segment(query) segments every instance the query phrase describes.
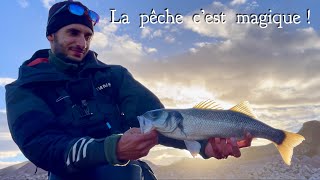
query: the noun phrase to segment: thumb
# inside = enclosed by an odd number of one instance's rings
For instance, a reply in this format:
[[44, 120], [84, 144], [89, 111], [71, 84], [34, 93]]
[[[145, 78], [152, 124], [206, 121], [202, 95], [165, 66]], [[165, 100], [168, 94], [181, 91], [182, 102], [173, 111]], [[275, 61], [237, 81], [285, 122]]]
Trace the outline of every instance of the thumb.
[[131, 129], [127, 130], [128, 133], [133, 134], [142, 134], [140, 128], [129, 128]]

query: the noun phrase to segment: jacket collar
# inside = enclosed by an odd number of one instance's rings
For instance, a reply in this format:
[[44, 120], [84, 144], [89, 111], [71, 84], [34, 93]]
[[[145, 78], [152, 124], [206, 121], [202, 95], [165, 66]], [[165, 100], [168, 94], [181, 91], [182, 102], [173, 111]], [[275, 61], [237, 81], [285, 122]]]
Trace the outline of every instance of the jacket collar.
[[[30, 83], [41, 82], [49, 82], [66, 81], [71, 79], [65, 73], [72, 71], [80, 76], [91, 70], [105, 69], [110, 67], [97, 59], [97, 54], [93, 51], [89, 51], [84, 60], [85, 63], [74, 66], [74, 64], [70, 65], [70, 63], [66, 63], [60, 59], [54, 59], [58, 57], [50, 57], [50, 49], [43, 49], [35, 52], [32, 57], [21, 65], [19, 69], [19, 75], [18, 79], [15, 83], [18, 85], [22, 85]], [[47, 58], [50, 63], [41, 63], [44, 62], [49, 62], [47, 61], [38, 61], [41, 62], [29, 67], [28, 65], [40, 58], [43, 59]]]

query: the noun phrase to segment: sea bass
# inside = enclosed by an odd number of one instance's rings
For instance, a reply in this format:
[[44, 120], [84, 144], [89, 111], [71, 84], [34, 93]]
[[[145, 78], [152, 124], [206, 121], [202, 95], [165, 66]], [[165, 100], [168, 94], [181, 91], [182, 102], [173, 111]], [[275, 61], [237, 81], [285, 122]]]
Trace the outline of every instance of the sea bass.
[[304, 139], [304, 137], [298, 134], [274, 128], [258, 120], [258, 119], [251, 108], [249, 102], [245, 101], [235, 106], [228, 110], [217, 108], [214, 101], [204, 101], [189, 109], [158, 109], [149, 111], [138, 117], [141, 130], [144, 133], [148, 132], [152, 129], [156, 129], [160, 133], [168, 137], [181, 140], [184, 140], [188, 150], [192, 153], [198, 153], [201, 147], [199, 142], [196, 140], [206, 140], [212, 137], [228, 138], [233, 137], [240, 139], [244, 138], [244, 134], [248, 132], [255, 138], [263, 138], [272, 141], [278, 149], [282, 158], [286, 164], [290, 165], [293, 152], [293, 148], [300, 144]]

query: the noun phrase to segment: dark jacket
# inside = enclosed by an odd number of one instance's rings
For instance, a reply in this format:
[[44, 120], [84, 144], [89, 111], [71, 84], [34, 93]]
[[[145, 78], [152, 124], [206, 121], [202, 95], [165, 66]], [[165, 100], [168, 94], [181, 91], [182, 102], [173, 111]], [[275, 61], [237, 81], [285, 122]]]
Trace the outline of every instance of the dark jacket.
[[[82, 63], [63, 62], [51, 57], [51, 53], [47, 49], [37, 51], [31, 58], [23, 63], [19, 70], [19, 76], [16, 81], [6, 86], [6, 100], [8, 123], [13, 139], [26, 157], [36, 165], [46, 170], [62, 176], [79, 173], [105, 164], [122, 164], [115, 157], [115, 144], [120, 137], [119, 133], [122, 133], [131, 127], [138, 127], [139, 124], [136, 117], [149, 110], [163, 108], [162, 104], [154, 94], [133, 78], [131, 74], [124, 68], [118, 65], [106, 65], [97, 59], [97, 54], [91, 51], [87, 55]], [[162, 144], [185, 149], [183, 142], [170, 139], [160, 136], [158, 141]]]

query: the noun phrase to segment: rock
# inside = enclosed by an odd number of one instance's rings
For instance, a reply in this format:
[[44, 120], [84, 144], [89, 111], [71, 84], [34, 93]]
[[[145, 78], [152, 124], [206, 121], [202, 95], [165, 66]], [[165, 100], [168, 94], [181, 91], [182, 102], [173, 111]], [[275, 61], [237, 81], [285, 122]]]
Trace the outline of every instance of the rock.
[[316, 172], [318, 173], [314, 173], [309, 179], [310, 180], [319, 180], [320, 178], [320, 169]]
[[32, 163], [28, 161], [22, 163], [5, 168], [1, 169], [0, 172], [0, 179], [3, 180], [25, 180], [23, 179], [32, 180], [42, 180], [47, 179], [47, 172], [41, 169], [42, 168], [37, 168], [37, 173], [36, 170], [36, 166]]
[[312, 157], [312, 158], [310, 162], [307, 162], [314, 167], [320, 168], [320, 155], [319, 155]]
[[302, 154], [312, 157], [316, 155], [320, 155], [320, 145], [319, 141], [320, 133], [319, 128], [320, 130], [320, 122], [315, 120], [313, 121], [309, 121], [304, 123], [302, 128], [297, 132], [305, 137], [305, 141], [295, 149], [295, 153], [298, 154]]

